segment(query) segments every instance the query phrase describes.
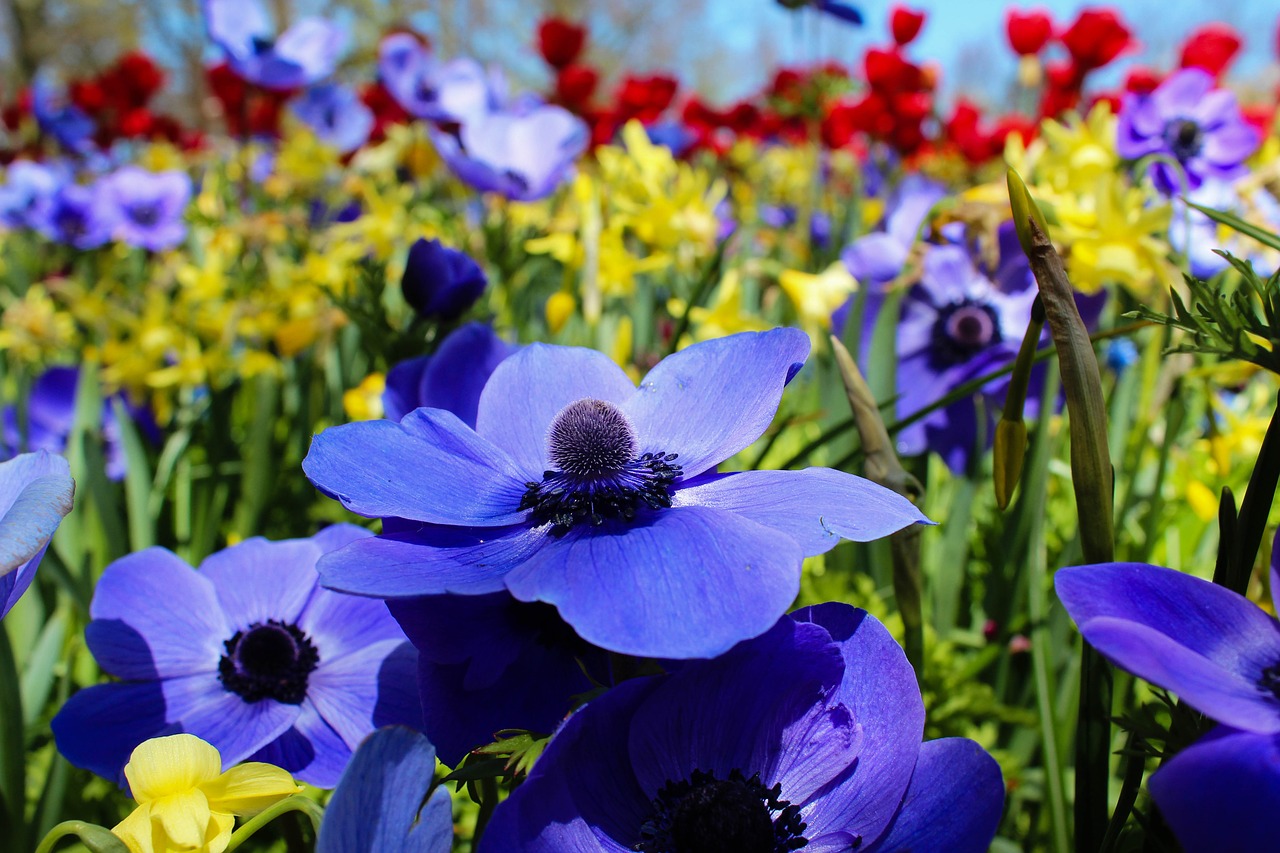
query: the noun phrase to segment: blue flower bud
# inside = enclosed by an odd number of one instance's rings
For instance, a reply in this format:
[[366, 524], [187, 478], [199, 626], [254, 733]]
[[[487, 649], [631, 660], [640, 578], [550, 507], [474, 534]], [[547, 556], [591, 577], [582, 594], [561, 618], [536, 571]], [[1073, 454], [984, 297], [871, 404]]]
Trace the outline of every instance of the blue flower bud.
[[467, 311], [483, 293], [487, 285], [487, 278], [478, 264], [465, 253], [445, 247], [439, 241], [418, 239], [410, 249], [401, 284], [405, 299], [420, 316], [444, 320], [455, 319]]

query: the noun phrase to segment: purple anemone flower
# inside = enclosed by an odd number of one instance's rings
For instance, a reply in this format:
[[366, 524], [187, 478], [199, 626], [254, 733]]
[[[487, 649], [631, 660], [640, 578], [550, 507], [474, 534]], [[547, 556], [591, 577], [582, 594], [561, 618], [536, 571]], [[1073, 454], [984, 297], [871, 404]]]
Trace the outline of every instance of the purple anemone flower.
[[311, 85], [331, 75], [346, 45], [346, 33], [339, 25], [325, 19], [313, 17], [301, 19], [276, 38], [274, 28], [260, 0], [204, 0], [204, 17], [209, 36], [226, 54], [231, 68], [245, 80], [268, 89], [282, 90]]
[[310, 538], [273, 542], [255, 537], [207, 557], [197, 572], [167, 549], [151, 547], [110, 564], [95, 589], [85, 641], [102, 668], [122, 681], [89, 687], [74, 694], [51, 723], [59, 749], [72, 763], [118, 781], [132, 748], [150, 737], [178, 732], [195, 734], [218, 748], [227, 767], [248, 759], [272, 763], [319, 787], [333, 787], [358, 744], [378, 726], [399, 723], [420, 726], [420, 710], [414, 686], [416, 655], [382, 602], [342, 595], [319, 588], [315, 565], [323, 554], [371, 535], [353, 525], [335, 525]]
[[116, 233], [121, 241], [129, 245], [153, 251], [160, 251], [178, 246], [185, 238], [187, 230], [184, 220], [184, 214], [192, 192], [191, 178], [185, 173], [177, 170], [153, 172], [130, 165], [120, 168], [104, 180], [104, 191], [115, 208]]
[[590, 133], [584, 122], [561, 107], [526, 102], [508, 109], [479, 114], [466, 119], [455, 131], [432, 127], [431, 138], [443, 160], [460, 180], [482, 192], [496, 192], [511, 200], [532, 201], [546, 197], [571, 175], [574, 161], [586, 149]]
[[487, 285], [487, 277], [477, 262], [464, 252], [444, 246], [437, 240], [418, 239], [411, 247], [406, 260], [401, 286], [405, 299], [420, 316], [448, 321], [455, 320], [469, 309], [483, 293]]
[[517, 350], [516, 346], [501, 339], [488, 324], [472, 322], [461, 326], [446, 337], [434, 354], [422, 356], [399, 363], [388, 371], [382, 400], [386, 417], [398, 421], [414, 409], [425, 407], [449, 410], [470, 428], [475, 426], [481, 392], [497, 365]]
[[423, 735], [402, 727], [389, 727], [377, 730], [362, 743], [344, 772], [325, 809], [316, 844], [316, 853], [450, 853], [453, 840], [451, 801], [445, 785], [433, 785], [436, 762], [435, 748]]
[[[1257, 131], [1241, 115], [1234, 92], [1218, 88], [1212, 75], [1198, 68], [1185, 68], [1172, 75], [1147, 95], [1128, 94], [1118, 115], [1117, 152], [1122, 158], [1137, 160], [1153, 154], [1165, 154], [1182, 166], [1189, 189], [1196, 189], [1207, 179], [1234, 180], [1247, 172], [1243, 161], [1255, 150], [1261, 140]], [[1177, 169], [1167, 162], [1158, 161], [1151, 164], [1150, 171], [1157, 187], [1166, 194], [1181, 192], [1182, 180]]]
[[68, 99], [64, 90], [45, 74], [39, 74], [33, 83], [31, 93], [31, 108], [41, 132], [51, 134], [67, 151], [84, 152], [90, 147], [96, 127], [92, 119]]
[[29, 587], [54, 533], [61, 521], [72, 510], [75, 485], [66, 460], [41, 449], [0, 463], [0, 618], [4, 617]]
[[[0, 459], [27, 449], [63, 453], [74, 425], [79, 367], [56, 366], [49, 368], [36, 379], [27, 398], [24, 432], [14, 405], [0, 409]], [[142, 407], [131, 405], [122, 393], [104, 399], [101, 422], [107, 476], [113, 480], [121, 480], [126, 472], [126, 461], [120, 429], [116, 418], [114, 402], [119, 400], [142, 434], [154, 442], [159, 441], [159, 431], [149, 411]]]
[[[1055, 576], [1057, 595], [1087, 641], [1117, 666], [1177, 694], [1186, 704], [1221, 724], [1203, 738], [1165, 762], [1148, 783], [1149, 790], [1185, 850], [1242, 853], [1274, 848], [1276, 815], [1280, 810], [1280, 623], [1246, 598], [1213, 583], [1169, 569], [1145, 564], [1113, 563], [1060, 569]], [[1280, 605], [1280, 542], [1272, 550], [1271, 582], [1276, 605]]]
[[117, 224], [117, 212], [105, 189], [103, 180], [91, 185], [67, 183], [59, 188], [46, 207], [41, 209], [40, 218], [36, 225], [38, 231], [51, 240], [83, 250], [100, 247], [110, 240]]
[[309, 127], [321, 141], [331, 146], [342, 154], [351, 153], [367, 142], [374, 124], [374, 117], [371, 109], [361, 101], [356, 92], [349, 87], [336, 84], [323, 84], [310, 89], [292, 103], [292, 110], [299, 120]]
[[725, 850], [776, 853], [793, 850], [874, 852], [940, 850], [979, 853], [988, 849], [1002, 812], [1003, 786], [999, 765], [974, 742], [957, 737], [921, 743], [925, 713], [914, 675], [900, 647], [875, 617], [847, 605], [830, 603], [783, 617], [772, 629], [713, 660], [691, 661], [669, 675], [631, 679], [587, 704], [559, 730], [526, 781], [497, 810], [480, 846], [482, 853], [558, 853], [565, 850], [658, 853], [680, 850]]
[[0, 188], [0, 224], [12, 229], [35, 228], [44, 218], [55, 194], [64, 181], [64, 176], [56, 169], [45, 164], [24, 160], [19, 160], [9, 165], [5, 171], [5, 182]]
[[497, 72], [489, 73], [475, 60], [464, 57], [444, 62], [439, 61], [428, 46], [410, 33], [395, 33], [384, 38], [379, 49], [379, 76], [384, 85], [401, 107], [413, 117], [437, 122], [458, 122], [501, 108], [506, 99], [506, 80]]
[[359, 515], [394, 519], [391, 530], [327, 556], [319, 566], [326, 586], [363, 595], [398, 598], [451, 593], [478, 595], [509, 590], [519, 601], [551, 603], [584, 640], [608, 650], [654, 658], [710, 657], [770, 628], [798, 593], [801, 559], [830, 550], [842, 538], [867, 542], [926, 519], [908, 500], [867, 480], [832, 470], [716, 472], [717, 465], [755, 442], [772, 420], [784, 388], [808, 356], [809, 336], [797, 329], [777, 329], [701, 342], [664, 359], [637, 386], [602, 352], [532, 343], [498, 365], [481, 393], [474, 431], [449, 411], [422, 408], [394, 421], [369, 421], [329, 428], [314, 439], [303, 468], [316, 487]]

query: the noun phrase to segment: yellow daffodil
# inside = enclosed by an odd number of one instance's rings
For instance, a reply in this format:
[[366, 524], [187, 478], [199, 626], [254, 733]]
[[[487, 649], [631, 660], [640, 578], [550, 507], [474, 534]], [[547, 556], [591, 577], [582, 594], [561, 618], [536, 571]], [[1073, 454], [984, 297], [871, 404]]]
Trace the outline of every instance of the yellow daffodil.
[[1171, 211], [1167, 204], [1153, 203], [1142, 189], [1126, 186], [1114, 176], [1100, 179], [1093, 195], [1077, 197], [1061, 196], [1056, 211], [1063, 227], [1060, 235], [1069, 246], [1068, 266], [1072, 284], [1083, 293], [1097, 293], [1107, 282], [1116, 283], [1137, 294], [1148, 294], [1161, 289], [1168, 282], [1176, 279], [1176, 273], [1167, 259], [1168, 243], [1158, 235], [1167, 234]]
[[[697, 306], [689, 310], [690, 325], [693, 331], [692, 336], [679, 342], [682, 348], [695, 340], [707, 340], [747, 331], [763, 331], [771, 327], [759, 315], [759, 311], [754, 311], [744, 306], [742, 287], [742, 273], [736, 268], [726, 272], [710, 302], [705, 307]], [[682, 316], [687, 308], [684, 300], [672, 299], [668, 301], [668, 311], [675, 317]]]
[[374, 373], [369, 375], [355, 387], [344, 392], [343, 397], [343, 405], [348, 418], [353, 421], [378, 419], [384, 416], [382, 396], [386, 386], [385, 374]]
[[820, 339], [821, 331], [829, 327], [831, 313], [848, 299], [856, 289], [857, 283], [842, 262], [836, 261], [820, 273], [814, 274], [793, 270], [784, 270], [779, 277], [781, 287], [796, 308], [802, 323], [816, 340]]
[[124, 772], [139, 807], [112, 830], [133, 853], [166, 853], [170, 851], [196, 851], [200, 853], [220, 853], [227, 847], [236, 817], [256, 814], [279, 800], [302, 790], [284, 770], [265, 763], [245, 763], [222, 772], [218, 749], [188, 733], [147, 740], [134, 750]]

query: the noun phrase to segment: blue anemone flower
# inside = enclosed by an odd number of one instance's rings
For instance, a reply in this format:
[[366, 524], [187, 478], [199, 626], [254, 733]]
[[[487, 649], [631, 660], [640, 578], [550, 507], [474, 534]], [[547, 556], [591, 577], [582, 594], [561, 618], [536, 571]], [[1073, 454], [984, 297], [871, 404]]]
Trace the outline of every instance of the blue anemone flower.
[[314, 439], [303, 469], [316, 486], [357, 514], [393, 520], [383, 535], [354, 543], [320, 561], [325, 586], [362, 595], [397, 598], [448, 593], [480, 595], [508, 590], [520, 601], [551, 603], [584, 640], [610, 651], [660, 658], [710, 657], [770, 628], [798, 594], [802, 559], [831, 549], [842, 538], [867, 542], [926, 519], [908, 500], [867, 480], [829, 469], [717, 473], [715, 466], [752, 444], [772, 421], [785, 386], [808, 356], [809, 337], [797, 329], [778, 329], [698, 343], [661, 361], [637, 387], [609, 357], [587, 349], [531, 344], [498, 365], [481, 393], [474, 430], [445, 410], [421, 408], [399, 421], [370, 421], [329, 428]]
[[455, 320], [469, 309], [483, 293], [488, 284], [487, 277], [477, 262], [464, 252], [444, 246], [437, 240], [420, 239], [411, 246], [406, 262], [401, 284], [403, 295], [409, 304], [420, 316], [448, 321]]
[[273, 542], [255, 537], [207, 557], [197, 572], [167, 549], [152, 547], [110, 564], [96, 587], [85, 639], [102, 669], [123, 681], [86, 688], [72, 696], [51, 723], [58, 747], [70, 762], [117, 781], [132, 749], [147, 738], [178, 732], [194, 734], [217, 747], [226, 767], [248, 759], [274, 764], [317, 786], [333, 787], [357, 745], [378, 726], [396, 723], [420, 725], [420, 710], [413, 685], [417, 657], [383, 603], [320, 590], [315, 565], [321, 555], [370, 534], [352, 525], [335, 525], [310, 538]]
[[117, 222], [117, 212], [106, 192], [103, 180], [89, 185], [67, 183], [58, 188], [48, 203], [40, 209], [40, 217], [36, 224], [37, 230], [49, 239], [78, 249], [85, 250], [99, 247], [110, 241]]
[[295, 115], [314, 132], [319, 140], [334, 147], [341, 154], [348, 154], [359, 148], [367, 142], [374, 125], [374, 116], [372, 110], [362, 102], [357, 93], [349, 87], [337, 84], [323, 84], [310, 88], [291, 104]]
[[[1057, 595], [1087, 641], [1119, 667], [1178, 695], [1186, 704], [1220, 724], [1204, 737], [1166, 761], [1148, 782], [1149, 791], [1185, 850], [1233, 853], [1271, 849], [1275, 846], [1275, 816], [1280, 810], [1280, 622], [1247, 599], [1223, 587], [1171, 569], [1144, 564], [1112, 563], [1060, 569], [1054, 576]], [[1277, 540], [1272, 549], [1271, 586], [1275, 605], [1280, 605], [1280, 544]]]
[[32, 87], [32, 112], [41, 131], [50, 134], [68, 151], [83, 153], [89, 149], [96, 126], [93, 120], [78, 107], [69, 101], [63, 88], [47, 75], [42, 73], [37, 75]]
[[346, 45], [346, 34], [343, 28], [323, 18], [310, 17], [299, 20], [277, 37], [267, 12], [260, 0], [203, 0], [204, 17], [209, 36], [226, 54], [230, 67], [245, 80], [268, 89], [285, 90], [313, 84], [332, 74]]
[[989, 848], [1002, 812], [1003, 786], [999, 765], [974, 742], [960, 737], [922, 743], [924, 708], [912, 669], [892, 636], [873, 616], [844, 604], [830, 603], [786, 615], [764, 635], [742, 643], [717, 659], [689, 662], [669, 675], [631, 679], [587, 704], [559, 730], [526, 780], [496, 811], [481, 844], [481, 853], [558, 853], [565, 850], [656, 853], [689, 850], [724, 850], [777, 853], [799, 850], [881, 852], [917, 850], [981, 853]]
[[71, 511], [75, 486], [66, 460], [41, 449], [33, 453], [23, 454], [0, 464], [0, 618], [5, 616], [30, 585], [52, 537], [61, 520]]
[[55, 194], [66, 178], [62, 171], [46, 164], [23, 160], [12, 162], [5, 170], [5, 182], [0, 188], [0, 223], [9, 228], [36, 228], [43, 218]]
[[482, 389], [497, 366], [517, 350], [516, 346], [501, 339], [487, 323], [469, 322], [452, 331], [441, 343], [435, 353], [410, 359], [394, 366], [387, 372], [385, 389], [382, 397], [386, 418], [398, 421], [415, 409], [422, 407], [444, 409], [454, 413], [468, 426], [474, 428]]
[[445, 62], [438, 60], [429, 47], [411, 33], [395, 33], [384, 38], [379, 47], [379, 76], [383, 84], [398, 104], [413, 117], [437, 122], [461, 122], [476, 114], [483, 114], [500, 108], [506, 98], [506, 79], [497, 72], [488, 72], [474, 59], [461, 57]]
[[183, 241], [187, 232], [184, 216], [192, 191], [191, 179], [185, 172], [174, 170], [152, 172], [130, 164], [119, 169], [103, 180], [103, 191], [115, 210], [113, 217], [118, 238], [125, 244], [153, 251], [160, 251], [175, 247]]
[[316, 853], [450, 853], [453, 839], [451, 801], [445, 785], [434, 786], [435, 750], [430, 742], [420, 734], [402, 727], [387, 727], [374, 732], [360, 745], [343, 774], [327, 805], [316, 843]]

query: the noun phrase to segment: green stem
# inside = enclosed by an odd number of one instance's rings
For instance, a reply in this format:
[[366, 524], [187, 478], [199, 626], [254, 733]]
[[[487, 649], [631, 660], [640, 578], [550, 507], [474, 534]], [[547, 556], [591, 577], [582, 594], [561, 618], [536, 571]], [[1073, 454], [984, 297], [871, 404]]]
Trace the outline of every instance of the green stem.
[[3, 794], [6, 811], [10, 849], [25, 849], [25, 745], [22, 703], [19, 678], [8, 633], [4, 626], [0, 624], [0, 711], [4, 712], [0, 724], [0, 790]]
[[35, 853], [51, 853], [58, 841], [70, 837], [77, 837], [90, 850], [96, 853], [128, 853], [128, 849], [122, 840], [103, 827], [78, 820], [70, 820], [58, 824], [52, 828], [36, 848]]
[[324, 809], [314, 801], [302, 796], [294, 795], [281, 800], [266, 809], [245, 823], [233, 833], [225, 849], [225, 853], [231, 853], [264, 826], [283, 814], [292, 811], [302, 812], [309, 818], [314, 829], [318, 835]]
[[498, 794], [497, 779], [493, 777], [486, 777], [478, 782], [483, 793], [480, 799], [477, 817], [472, 839], [472, 851], [478, 850], [484, 832], [498, 802]]

